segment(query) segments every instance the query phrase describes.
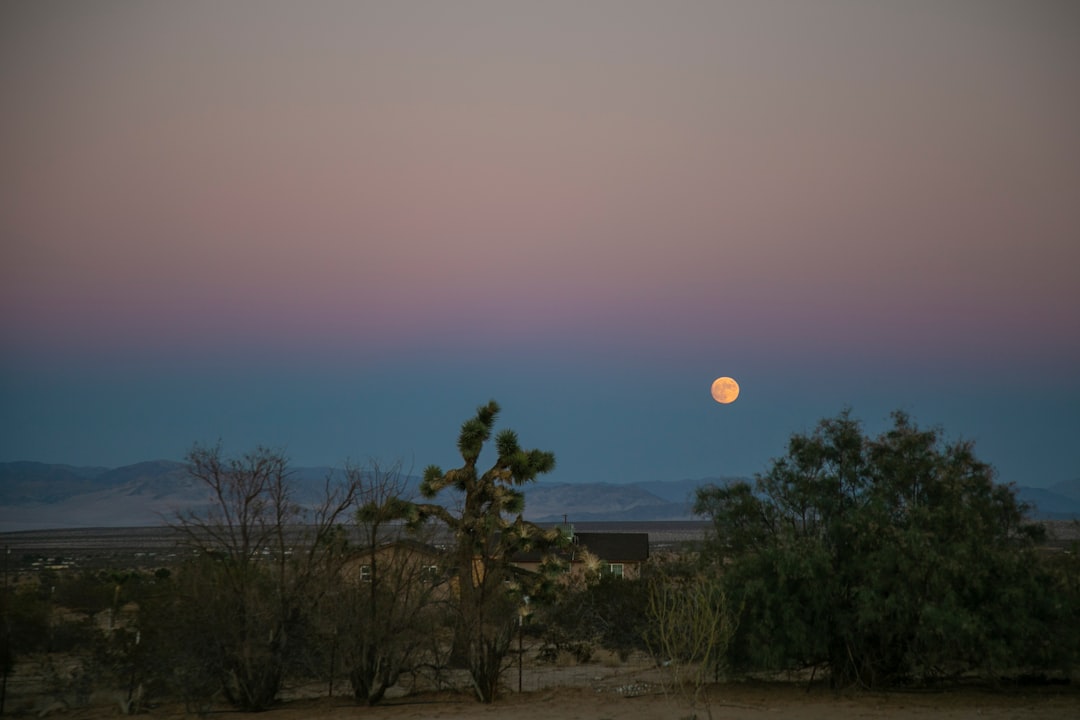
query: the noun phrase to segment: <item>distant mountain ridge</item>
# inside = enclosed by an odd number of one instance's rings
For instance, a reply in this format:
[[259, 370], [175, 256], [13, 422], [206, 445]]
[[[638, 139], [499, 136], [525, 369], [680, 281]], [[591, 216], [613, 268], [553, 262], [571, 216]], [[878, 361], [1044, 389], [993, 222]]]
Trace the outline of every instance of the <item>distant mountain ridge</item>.
[[[188, 475], [186, 464], [167, 460], [154, 460], [116, 468], [82, 467], [34, 462], [0, 463], [0, 531], [94, 527], [132, 527], [160, 525], [180, 511], [202, 509], [209, 501], [207, 489]], [[538, 482], [526, 486], [526, 518], [535, 522], [590, 521], [656, 521], [693, 519], [692, 508], [694, 490], [708, 484], [723, 484], [747, 478], [715, 477], [622, 484], [600, 482], [580, 483]], [[1018, 499], [1033, 506], [1033, 518], [1063, 520], [1080, 518], [1080, 478], [1047, 488], [1017, 487]], [[313, 503], [319, 496], [327, 478], [343, 471], [329, 467], [294, 468], [293, 477], [299, 503]], [[418, 495], [419, 478], [406, 478], [406, 494]]]

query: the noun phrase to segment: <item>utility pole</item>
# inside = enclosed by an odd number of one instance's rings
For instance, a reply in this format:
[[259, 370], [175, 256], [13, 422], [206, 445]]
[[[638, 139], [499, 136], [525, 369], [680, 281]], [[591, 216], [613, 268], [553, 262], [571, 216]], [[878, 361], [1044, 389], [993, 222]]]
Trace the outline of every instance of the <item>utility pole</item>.
[[527, 615], [530, 598], [526, 594], [523, 598], [524, 605], [519, 609], [518, 638], [518, 694], [522, 693], [523, 687], [523, 657], [524, 653], [523, 646], [524, 622]]
[[8, 580], [8, 570], [10, 551], [10, 546], [5, 546], [3, 565], [3, 613], [2, 624], [4, 657], [0, 659], [3, 663], [3, 673], [0, 682], [0, 715], [4, 714], [6, 699], [6, 688], [9, 671], [8, 665], [14, 663], [14, 651], [11, 646], [10, 627], [10, 598]]

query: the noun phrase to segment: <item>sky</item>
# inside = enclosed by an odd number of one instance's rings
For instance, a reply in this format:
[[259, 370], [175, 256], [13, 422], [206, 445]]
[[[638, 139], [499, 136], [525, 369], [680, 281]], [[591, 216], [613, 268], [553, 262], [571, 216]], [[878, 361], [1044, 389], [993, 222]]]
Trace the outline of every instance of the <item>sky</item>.
[[[517, 429], [523, 445], [555, 452], [553, 481], [610, 483], [754, 475], [784, 453], [788, 438], [849, 407], [870, 434], [882, 431], [897, 408], [952, 440], [969, 440], [1004, 482], [1045, 487], [1080, 476], [1080, 6], [1069, 0], [538, 2], [48, 2], [7, 0], [0, 16], [0, 459], [113, 467], [154, 458], [181, 460], [192, 445], [220, 442], [231, 455], [262, 445], [282, 449], [297, 466], [399, 461], [418, 474], [428, 463], [455, 468], [458, 426], [490, 398], [503, 406], [499, 426]], [[724, 374], [740, 382], [741, 396], [726, 406], [710, 399], [710, 384]]]

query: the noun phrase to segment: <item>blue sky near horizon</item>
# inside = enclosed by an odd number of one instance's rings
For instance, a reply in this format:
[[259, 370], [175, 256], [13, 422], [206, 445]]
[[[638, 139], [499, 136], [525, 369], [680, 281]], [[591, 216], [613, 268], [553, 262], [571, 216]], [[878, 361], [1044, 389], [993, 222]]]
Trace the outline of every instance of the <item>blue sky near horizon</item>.
[[[491, 397], [525, 444], [554, 451], [559, 462], [550, 480], [617, 482], [754, 474], [783, 452], [787, 438], [848, 407], [875, 433], [896, 408], [975, 446], [1006, 482], [1043, 487], [1080, 476], [1080, 84], [1080, 8], [1069, 2], [621, 2], [93, 3], [68, 5], [13, 1], [0, 14], [0, 325], [0, 459], [106, 466], [182, 456], [193, 443], [221, 441], [236, 453], [260, 443], [283, 448], [297, 465], [338, 465], [350, 458], [454, 466], [457, 427]], [[743, 394], [727, 407], [711, 401], [708, 386], [720, 374], [737, 378]]]

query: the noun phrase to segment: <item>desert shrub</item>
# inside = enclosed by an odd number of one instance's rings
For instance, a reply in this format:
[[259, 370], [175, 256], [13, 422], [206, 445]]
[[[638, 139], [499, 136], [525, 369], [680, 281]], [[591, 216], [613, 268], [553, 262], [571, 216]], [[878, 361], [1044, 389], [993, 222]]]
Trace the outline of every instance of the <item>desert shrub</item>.
[[[0, 635], [0, 640], [3, 644], [0, 653], [12, 663], [19, 656], [46, 649], [49, 631], [49, 606], [34, 587], [28, 586], [15, 589], [5, 589], [0, 595], [0, 615], [3, 619], [3, 631]], [[10, 669], [10, 665], [5, 661], [5, 668]]]
[[191, 650], [200, 646], [200, 636], [206, 632], [193, 618], [189, 607], [185, 604], [171, 572], [160, 570], [152, 574], [134, 575], [126, 578], [116, 599], [117, 604], [137, 602], [135, 617], [119, 617], [115, 627], [101, 634], [95, 646], [96, 659], [106, 681], [124, 698], [121, 703], [129, 713], [139, 712], [148, 703], [164, 697], [186, 698], [191, 694], [183, 684], [176, 682], [180, 674], [203, 669], [208, 658], [206, 653], [196, 653]]
[[919, 429], [902, 413], [894, 413], [892, 428], [876, 438], [867, 437], [848, 412], [821, 422], [813, 434], [792, 436], [787, 453], [754, 482], [700, 489], [695, 510], [713, 520], [712, 554], [723, 573], [726, 594], [744, 609], [728, 660], [743, 670], [825, 667], [833, 684], [874, 686], [910, 682], [934, 682], [976, 673], [989, 678], [1015, 672], [1018, 666], [1050, 662], [1038, 649], [1053, 640], [1067, 604], [1039, 601], [1049, 586], [1033, 546], [1040, 529], [1026, 522], [1012, 487], [996, 484], [992, 468], [976, 459], [970, 442], [945, 442], [940, 431]]
[[653, 655], [665, 669], [665, 690], [688, 700], [692, 706], [704, 708], [708, 717], [713, 717], [706, 687], [710, 681], [716, 681], [725, 663], [728, 648], [736, 627], [738, 611], [729, 604], [720, 579], [713, 574], [699, 573], [688, 577], [682, 574], [656, 574], [649, 583], [648, 609], [649, 627], [646, 633], [646, 641]]
[[284, 454], [262, 447], [235, 458], [224, 458], [221, 447], [194, 447], [188, 456], [189, 474], [209, 492], [213, 500], [206, 512], [181, 515], [174, 526], [182, 532], [186, 545], [199, 554], [200, 562], [187, 567], [177, 600], [177, 619], [197, 642], [192, 659], [205, 661], [190, 669], [201, 686], [205, 667], [218, 675], [219, 685], [226, 699], [239, 710], [263, 711], [276, 700], [285, 675], [295, 663], [312, 613], [342, 557], [343, 537], [339, 522], [354, 505], [356, 489], [350, 482], [328, 479], [315, 507], [302, 505]]
[[1029, 676], [1044, 677], [1051, 675], [1067, 678], [1073, 676], [1080, 663], [1080, 543], [1075, 543], [1067, 552], [1040, 555], [1024, 575], [1028, 581], [1018, 602], [1022, 603], [1026, 624], [1016, 629], [1013, 638], [1017, 654], [1017, 666], [1026, 670]]
[[547, 645], [579, 655], [581, 645], [592, 646], [596, 645], [618, 653], [624, 661], [634, 650], [646, 650], [645, 634], [649, 625], [648, 608], [648, 581], [643, 579], [627, 579], [611, 576], [602, 576], [595, 582], [566, 588], [548, 604], [537, 609], [536, 622]]
[[189, 560], [178, 568], [156, 596], [140, 606], [139, 619], [142, 651], [149, 664], [145, 669], [154, 685], [163, 693], [182, 700], [190, 712], [207, 709], [214, 698], [221, 690], [226, 670], [225, 648], [230, 641], [232, 632], [229, 628], [239, 617], [227, 594], [216, 592], [219, 571], [212, 558], [201, 556]]
[[[41, 599], [35, 588], [26, 587], [16, 589], [5, 586], [0, 592], [0, 681], [6, 689], [8, 677], [14, 672], [18, 658], [46, 648], [48, 644], [49, 628], [47, 603]], [[0, 714], [4, 711], [2, 695], [0, 697]]]
[[52, 601], [56, 606], [91, 615], [111, 607], [116, 587], [107, 574], [88, 571], [81, 571], [71, 574], [61, 574], [49, 589]]
[[432, 642], [444, 620], [449, 595], [447, 574], [442, 555], [429, 546], [426, 526], [406, 527], [401, 521], [410, 518], [414, 505], [404, 497], [408, 487], [400, 462], [385, 467], [371, 459], [364, 467], [349, 464], [345, 472], [357, 488], [358, 506], [355, 519], [361, 545], [352, 555], [353, 572], [341, 574], [323, 597], [318, 630], [334, 651], [329, 661], [331, 675], [336, 661], [344, 667], [356, 699], [369, 705], [377, 704], [403, 676], [413, 674], [422, 666], [434, 666], [439, 656], [432, 652]]

